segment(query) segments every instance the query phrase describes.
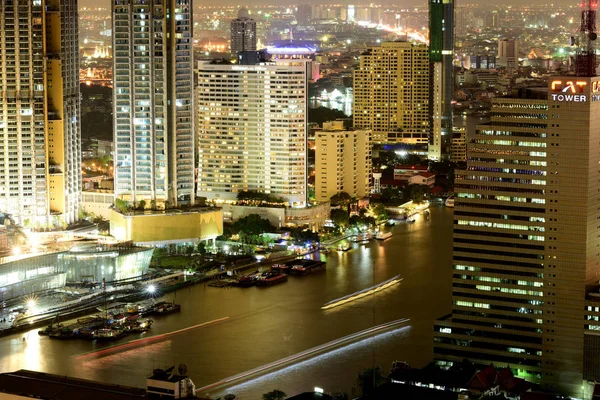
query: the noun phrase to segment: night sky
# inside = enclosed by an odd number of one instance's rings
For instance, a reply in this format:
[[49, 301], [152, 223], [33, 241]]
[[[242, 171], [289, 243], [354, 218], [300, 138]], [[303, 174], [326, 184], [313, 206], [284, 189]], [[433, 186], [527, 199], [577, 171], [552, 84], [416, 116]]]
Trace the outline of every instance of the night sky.
[[[249, 0], [242, 2], [238, 0], [194, 0], [194, 4], [209, 5], [216, 5], [220, 4], [233, 5], [246, 5], [255, 6], [267, 4], [296, 4], [300, 3], [323, 4], [323, 1], [313, 0], [304, 0], [300, 1], [296, 0]], [[394, 5], [400, 6], [405, 5], [425, 5], [427, 1], [421, 0], [382, 0], [378, 1], [368, 0], [360, 0], [358, 1], [347, 0], [343, 1], [331, 1], [331, 3], [364, 4], [374, 3]], [[564, 5], [578, 5], [578, 0], [555, 0], [551, 1], [545, 0], [507, 0], [502, 2], [507, 5], [522, 5], [526, 4], [535, 5], [549, 4]], [[106, 7], [110, 7], [110, 0], [79, 0], [80, 7], [96, 7], [101, 6]], [[490, 0], [468, 0], [460, 1], [456, 1], [456, 5], [478, 3], [484, 5]]]

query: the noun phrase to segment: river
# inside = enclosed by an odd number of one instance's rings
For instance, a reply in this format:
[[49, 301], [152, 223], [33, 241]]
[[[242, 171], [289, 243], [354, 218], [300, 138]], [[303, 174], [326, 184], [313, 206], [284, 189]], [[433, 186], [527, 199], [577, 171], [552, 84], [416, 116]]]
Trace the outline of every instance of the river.
[[[284, 369], [257, 379], [248, 380], [227, 388], [219, 387], [209, 390], [213, 397], [229, 392], [236, 394], [238, 399], [259, 399], [262, 393], [277, 388], [291, 395], [319, 386], [329, 392], [342, 391], [350, 393], [355, 386], [357, 373], [363, 368], [379, 364], [387, 374], [393, 360], [404, 360], [417, 367], [425, 366], [432, 358], [432, 328], [434, 319], [451, 311], [451, 260], [452, 210], [441, 207], [432, 207], [429, 221], [421, 217], [413, 224], [402, 223], [394, 227], [394, 235], [386, 241], [357, 244], [348, 252], [322, 255], [327, 262], [327, 271], [301, 277], [290, 277], [287, 283], [265, 288], [216, 288], [200, 285], [183, 289], [169, 296], [182, 305], [182, 313], [156, 318], [152, 330], [143, 335], [152, 336], [227, 317], [222, 321], [185, 331], [145, 345], [85, 356], [80, 355], [109, 345], [85, 341], [56, 341], [36, 334], [36, 329], [24, 334], [0, 338], [0, 370], [4, 372], [27, 369], [145, 388], [145, 378], [153, 369], [184, 363], [197, 387], [205, 386], [225, 378], [379, 324], [402, 318], [411, 319], [406, 327], [375, 336], [304, 361], [301, 365]], [[405, 278], [402, 282], [376, 294], [324, 312], [320, 308], [324, 303], [387, 280], [399, 273]], [[126, 340], [134, 339], [137, 335], [130, 335]]]

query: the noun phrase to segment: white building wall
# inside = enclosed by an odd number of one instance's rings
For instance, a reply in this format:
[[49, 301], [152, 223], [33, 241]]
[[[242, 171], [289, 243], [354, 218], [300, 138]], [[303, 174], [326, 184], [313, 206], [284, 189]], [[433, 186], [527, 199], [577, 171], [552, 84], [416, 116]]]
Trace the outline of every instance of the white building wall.
[[300, 206], [306, 203], [306, 189], [307, 69], [309, 62], [305, 60], [276, 60], [278, 61], [251, 65], [213, 64], [201, 61], [199, 65], [197, 108], [198, 112], [198, 195], [213, 200], [235, 200], [240, 191], [254, 190], [283, 197], [291, 205]]

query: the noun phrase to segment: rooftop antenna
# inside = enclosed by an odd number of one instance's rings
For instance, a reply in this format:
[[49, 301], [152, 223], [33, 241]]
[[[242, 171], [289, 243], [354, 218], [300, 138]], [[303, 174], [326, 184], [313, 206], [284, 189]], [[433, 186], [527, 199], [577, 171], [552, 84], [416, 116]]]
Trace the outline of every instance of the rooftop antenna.
[[575, 58], [575, 75], [580, 76], [591, 77], [596, 76], [596, 69], [597, 65], [596, 56], [596, 41], [598, 37], [596, 27], [596, 17], [598, 0], [580, 0], [581, 16], [581, 22], [578, 39], [574, 42], [577, 46]]

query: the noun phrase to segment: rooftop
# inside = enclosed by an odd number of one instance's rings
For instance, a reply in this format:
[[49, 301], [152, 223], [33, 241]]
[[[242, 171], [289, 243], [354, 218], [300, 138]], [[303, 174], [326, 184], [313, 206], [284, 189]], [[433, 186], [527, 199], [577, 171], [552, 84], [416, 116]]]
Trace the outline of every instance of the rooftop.
[[144, 389], [103, 383], [80, 379], [26, 370], [20, 370], [15, 372], [0, 374], [0, 393], [5, 393], [27, 397], [60, 400], [77, 400], [81, 399], [92, 400], [117, 400], [140, 399], [146, 398], [146, 392]]

